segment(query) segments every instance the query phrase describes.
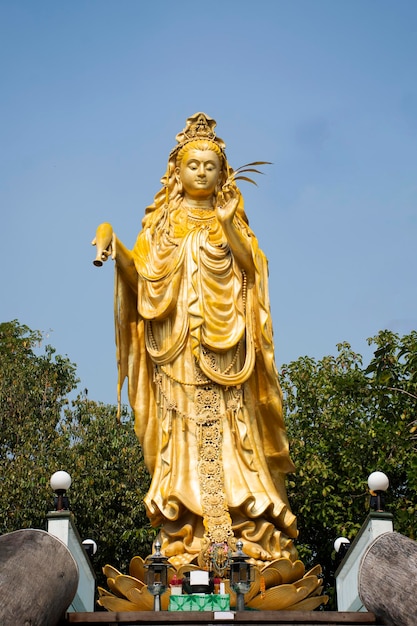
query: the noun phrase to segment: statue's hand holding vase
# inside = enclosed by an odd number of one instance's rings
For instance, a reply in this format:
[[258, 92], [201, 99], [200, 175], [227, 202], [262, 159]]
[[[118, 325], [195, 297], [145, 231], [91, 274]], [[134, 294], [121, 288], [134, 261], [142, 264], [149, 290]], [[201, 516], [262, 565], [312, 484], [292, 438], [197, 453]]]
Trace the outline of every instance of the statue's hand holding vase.
[[94, 259], [93, 264], [99, 267], [103, 265], [103, 262], [107, 261], [109, 256], [111, 256], [114, 248], [113, 243], [113, 235], [114, 235], [112, 226], [108, 223], [103, 223], [98, 226], [96, 231], [96, 235], [91, 243], [96, 246], [97, 250], [96, 258]]

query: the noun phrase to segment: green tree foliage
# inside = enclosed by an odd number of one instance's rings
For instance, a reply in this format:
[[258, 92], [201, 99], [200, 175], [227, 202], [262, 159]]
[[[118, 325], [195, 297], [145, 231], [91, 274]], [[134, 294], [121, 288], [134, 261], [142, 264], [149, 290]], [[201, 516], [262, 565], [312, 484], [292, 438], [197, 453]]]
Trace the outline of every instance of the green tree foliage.
[[291, 505], [298, 518], [300, 533], [298, 545], [300, 556], [307, 565], [319, 562], [322, 566], [327, 584], [332, 586], [335, 566], [333, 543], [338, 536], [354, 538], [369, 512], [368, 474], [377, 469], [389, 475], [390, 487], [386, 509], [393, 513], [396, 531], [414, 538], [417, 496], [417, 462], [414, 439], [417, 399], [417, 332], [401, 338], [387, 330], [368, 340], [376, 349], [369, 367], [364, 369], [360, 355], [354, 353], [348, 343], [339, 344], [337, 357], [329, 356], [318, 361], [304, 357], [283, 367], [281, 381], [286, 403], [286, 420], [292, 455], [297, 467], [297, 473], [289, 478], [288, 489]]
[[44, 526], [45, 508], [51, 497], [48, 479], [60, 462], [63, 442], [59, 432], [62, 410], [67, 402], [67, 395], [76, 385], [75, 366], [67, 359], [55, 354], [53, 348], [47, 347], [41, 352], [42, 335], [15, 321], [0, 324], [0, 533], [20, 528]]
[[0, 325], [0, 534], [27, 527], [45, 528], [47, 511], [52, 509], [53, 496], [49, 484], [50, 475], [58, 469], [69, 471], [73, 482], [68, 493], [77, 528], [81, 537], [95, 539], [99, 549], [95, 561], [96, 572], [99, 578], [102, 566], [107, 563], [126, 569], [131, 556], [149, 554], [154, 531], [149, 526], [142, 501], [149, 484], [149, 476], [145, 469], [141, 452], [134, 434], [131, 416], [125, 410], [120, 424], [116, 423], [116, 407], [101, 404], [88, 400], [85, 392], [70, 402], [67, 396], [76, 389], [77, 381], [74, 364], [59, 355], [49, 346], [42, 347], [42, 334], [14, 321]]

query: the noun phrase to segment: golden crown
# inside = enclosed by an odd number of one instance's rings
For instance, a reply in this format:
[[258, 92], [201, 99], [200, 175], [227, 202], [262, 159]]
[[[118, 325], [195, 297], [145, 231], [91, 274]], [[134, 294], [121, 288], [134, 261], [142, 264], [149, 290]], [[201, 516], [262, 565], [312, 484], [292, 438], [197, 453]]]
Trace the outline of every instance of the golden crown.
[[223, 152], [226, 146], [225, 142], [215, 134], [216, 121], [202, 112], [197, 112], [186, 120], [186, 126], [181, 132], [176, 135], [177, 145], [171, 150], [170, 157], [180, 150], [186, 143], [199, 139], [211, 141], [217, 144]]

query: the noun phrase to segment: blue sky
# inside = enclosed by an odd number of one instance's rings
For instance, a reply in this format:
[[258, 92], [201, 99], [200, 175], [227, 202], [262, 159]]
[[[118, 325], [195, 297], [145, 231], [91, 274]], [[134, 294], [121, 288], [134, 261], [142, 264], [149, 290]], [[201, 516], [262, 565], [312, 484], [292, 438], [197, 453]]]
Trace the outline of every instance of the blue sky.
[[249, 220], [269, 260], [271, 301], [278, 366], [306, 355], [317, 358], [336, 353], [336, 343], [346, 340], [368, 360], [370, 353], [365, 339], [386, 328], [404, 334], [417, 328], [417, 2], [413, 0], [213, 0], [208, 3], [162, 0], [76, 0], [64, 2], [41, 0], [0, 0], [0, 112], [0, 208], [3, 222], [0, 321], [15, 319], [47, 334], [47, 341], [77, 364], [78, 374], [92, 399], [108, 403], [116, 402], [116, 373], [113, 322], [113, 269], [109, 262], [99, 269], [93, 266], [94, 250], [89, 244], [100, 221], [110, 221], [122, 242], [133, 247], [144, 211], [158, 189], [169, 153], [188, 116], [200, 110], [217, 119], [217, 132], [226, 142], [229, 161], [235, 167], [254, 160], [273, 161], [256, 187], [242, 183]]

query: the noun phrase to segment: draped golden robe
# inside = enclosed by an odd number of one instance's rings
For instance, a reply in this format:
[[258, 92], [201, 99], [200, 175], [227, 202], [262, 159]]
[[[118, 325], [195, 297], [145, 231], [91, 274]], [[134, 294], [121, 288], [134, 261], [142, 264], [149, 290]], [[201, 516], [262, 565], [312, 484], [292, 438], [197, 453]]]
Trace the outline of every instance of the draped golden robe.
[[127, 376], [129, 401], [135, 412], [135, 431], [142, 447], [146, 464], [152, 476], [152, 483], [144, 501], [153, 526], [161, 525], [162, 547], [166, 555], [189, 561], [200, 551], [203, 534], [208, 531], [213, 540], [223, 540], [231, 518], [234, 537], [243, 539], [246, 553], [257, 559], [268, 560], [285, 556], [294, 560], [297, 554], [290, 539], [297, 536], [295, 516], [290, 512], [285, 489], [285, 474], [294, 469], [290, 459], [282, 412], [282, 398], [275, 365], [268, 288], [267, 261], [246, 221], [242, 207], [233, 221], [250, 244], [255, 280], [250, 285], [234, 259], [214, 212], [180, 206], [176, 208], [157, 208], [146, 219], [132, 252], [137, 273], [137, 294], [129, 285], [116, 261], [115, 316], [120, 388]]

